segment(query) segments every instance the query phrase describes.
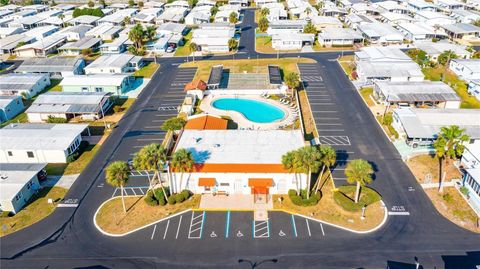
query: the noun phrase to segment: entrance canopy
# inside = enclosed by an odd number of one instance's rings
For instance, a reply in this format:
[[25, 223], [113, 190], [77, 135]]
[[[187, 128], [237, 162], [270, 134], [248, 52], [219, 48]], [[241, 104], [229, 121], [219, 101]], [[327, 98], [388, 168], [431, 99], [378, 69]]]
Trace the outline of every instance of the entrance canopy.
[[250, 187], [269, 187], [273, 185], [273, 179], [271, 178], [249, 178], [248, 185]]
[[203, 187], [211, 187], [215, 186], [215, 182], [216, 182], [215, 178], [199, 178], [198, 186]]

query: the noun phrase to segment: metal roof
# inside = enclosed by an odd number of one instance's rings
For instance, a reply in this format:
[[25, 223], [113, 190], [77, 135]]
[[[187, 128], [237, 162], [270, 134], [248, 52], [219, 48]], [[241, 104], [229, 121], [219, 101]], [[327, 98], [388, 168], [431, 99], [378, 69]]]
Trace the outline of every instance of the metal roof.
[[60, 84], [62, 86], [84, 86], [88, 85], [99, 86], [121, 86], [124, 80], [131, 76], [128, 74], [92, 74], [90, 75], [82, 75], [68, 76], [63, 79]]
[[450, 32], [457, 34], [477, 33], [478, 31], [480, 34], [480, 27], [475, 26], [471, 24], [463, 23], [455, 23], [457, 24], [453, 24], [441, 25], [441, 27]]
[[28, 72], [37, 73], [47, 73], [62, 72], [73, 71], [79, 65], [78, 63], [79, 61], [83, 62], [84, 60], [80, 58], [62, 57], [53, 57], [49, 58], [29, 58], [24, 61], [14, 72], [21, 73], [30, 73]]
[[363, 36], [358, 32], [354, 30], [347, 28], [327, 28], [322, 30], [322, 32], [318, 34], [318, 36], [324, 39], [339, 40], [359, 40], [363, 39]]
[[274, 85], [278, 85], [282, 84], [282, 82], [280, 70], [278, 65], [268, 65], [269, 82]]
[[444, 83], [439, 81], [406, 82], [377, 81], [375, 81], [376, 89], [380, 90], [387, 99], [387, 101], [394, 102], [419, 102], [423, 101], [425, 102], [430, 101], [434, 102], [455, 101], [460, 101], [460, 98], [451, 87]]
[[24, 90], [28, 90], [39, 81], [47, 76], [43, 74], [20, 74], [8, 73], [10, 74], [0, 75], [0, 91], [8, 91], [13, 90], [17, 91]]
[[357, 65], [359, 70], [361, 69], [364, 77], [372, 77], [376, 78], [381, 77], [396, 77], [400, 76], [407, 77], [424, 77], [424, 76], [419, 66], [414, 62], [382, 61], [384, 62], [357, 61]]
[[59, 48], [58, 50], [79, 50], [91, 48], [95, 46], [97, 44], [101, 42], [101, 40], [100, 38], [92, 37], [85, 37], [75, 42], [68, 43]]
[[3, 109], [12, 102], [18, 99], [22, 100], [20, 99], [23, 97], [19, 96], [15, 95], [16, 96], [0, 96], [0, 109]]
[[75, 92], [71, 93], [61, 92], [51, 92], [40, 95], [26, 111], [26, 113], [96, 113], [100, 112], [100, 103], [111, 94], [108, 93], [94, 92]]
[[394, 112], [399, 118], [408, 137], [413, 138], [421, 138], [434, 139], [441, 130], [441, 127], [456, 125], [465, 130], [465, 133], [474, 139], [480, 138], [480, 125], [478, 124], [480, 121], [480, 109], [427, 109], [405, 108], [397, 109]]
[[84, 68], [86, 69], [84, 70], [99, 68], [107, 68], [111, 67], [114, 68], [121, 68], [125, 66], [136, 57], [134, 55], [124, 54], [113, 54], [111, 55], [103, 55], [98, 58], [90, 64]]
[[223, 65], [216, 65], [211, 68], [211, 71], [208, 80], [208, 85], [219, 85], [222, 77], [223, 71]]
[[44, 169], [47, 164], [45, 163], [40, 164], [24, 163], [0, 163], [0, 200], [12, 200], [25, 185], [28, 182], [34, 177], [42, 170]]
[[0, 139], [3, 143], [0, 143], [0, 149], [5, 150], [66, 150], [78, 135], [82, 133], [88, 126], [88, 124], [10, 124], [1, 129], [0, 130]]

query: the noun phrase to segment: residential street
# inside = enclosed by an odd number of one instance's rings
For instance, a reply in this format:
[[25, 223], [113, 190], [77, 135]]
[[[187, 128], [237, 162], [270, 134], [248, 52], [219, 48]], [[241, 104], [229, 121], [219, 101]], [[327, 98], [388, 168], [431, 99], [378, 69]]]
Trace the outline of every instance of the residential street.
[[[184, 98], [183, 85], [192, 79], [196, 70], [177, 68], [186, 58], [157, 58], [161, 66], [143, 91], [67, 194], [66, 200], [77, 206], [57, 208], [49, 217], [21, 231], [1, 238], [1, 268], [248, 268], [247, 264], [238, 264], [239, 259], [258, 261], [275, 258], [278, 263], [265, 263], [257, 268], [415, 268], [415, 256], [424, 268], [473, 268], [480, 263], [480, 235], [462, 229], [441, 216], [436, 210], [379, 126], [355, 89], [335, 60], [341, 53], [280, 54], [280, 57], [304, 57], [316, 60], [316, 64], [304, 64], [299, 67], [313, 111], [321, 142], [335, 147], [342, 161], [334, 170], [335, 184], [345, 184], [343, 169], [349, 160], [360, 158], [368, 160], [375, 168], [375, 179], [371, 187], [377, 189], [391, 214], [382, 229], [369, 234], [357, 234], [278, 212], [271, 214], [271, 222], [263, 224], [268, 232], [257, 233], [252, 225], [252, 213], [234, 212], [225, 223], [227, 212], [208, 212], [202, 218], [202, 231], [196, 236], [190, 228], [199, 212], [189, 212], [171, 219], [157, 224], [124, 237], [107, 237], [94, 228], [93, 217], [100, 204], [113, 195], [115, 189], [105, 184], [104, 169], [113, 160], [127, 160], [145, 144], [162, 142], [164, 134], [159, 127], [164, 120], [177, 114], [168, 107], [179, 105]], [[247, 9], [243, 20], [239, 52], [234, 56], [210, 56], [195, 60], [263, 58], [274, 58], [278, 55], [264, 55], [255, 53], [254, 10]], [[145, 176], [133, 176], [128, 185], [137, 186], [146, 185]]]

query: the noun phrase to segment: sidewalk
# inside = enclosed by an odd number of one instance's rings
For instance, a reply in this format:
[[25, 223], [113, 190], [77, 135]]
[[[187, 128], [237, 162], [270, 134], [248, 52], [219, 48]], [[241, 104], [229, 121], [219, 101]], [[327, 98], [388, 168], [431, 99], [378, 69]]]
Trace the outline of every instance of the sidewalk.
[[254, 203], [254, 195], [234, 194], [228, 196], [222, 195], [213, 196], [212, 194], [203, 194], [201, 198], [200, 204], [200, 208], [208, 209], [229, 210], [266, 210], [273, 209], [273, 203], [270, 195], [267, 203]]
[[47, 176], [47, 180], [41, 182], [41, 186], [44, 187], [60, 187], [68, 189], [71, 187], [80, 174], [74, 174], [72, 175], [52, 176]]

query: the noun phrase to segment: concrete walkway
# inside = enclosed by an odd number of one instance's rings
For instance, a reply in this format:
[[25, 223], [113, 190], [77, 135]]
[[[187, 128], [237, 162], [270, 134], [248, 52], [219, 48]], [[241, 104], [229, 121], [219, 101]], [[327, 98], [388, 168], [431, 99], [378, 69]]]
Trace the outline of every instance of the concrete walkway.
[[271, 195], [266, 203], [254, 203], [254, 195], [234, 194], [228, 196], [222, 195], [218, 195], [214, 196], [211, 194], [203, 194], [200, 203], [200, 208], [211, 209], [219, 209], [226, 210], [230, 209], [233, 210], [264, 210], [273, 209], [273, 204]]
[[42, 187], [60, 187], [68, 189], [72, 186], [76, 179], [78, 178], [79, 174], [74, 174], [72, 175], [61, 175], [63, 176], [51, 175], [47, 176], [47, 180], [43, 181], [41, 184]]
[[[435, 183], [422, 183], [420, 184], [424, 190], [425, 189], [437, 188], [439, 187], [439, 183], [437, 182], [433, 182]], [[459, 182], [457, 181], [448, 181], [443, 183], [443, 187], [451, 187], [455, 186], [456, 182]]]

